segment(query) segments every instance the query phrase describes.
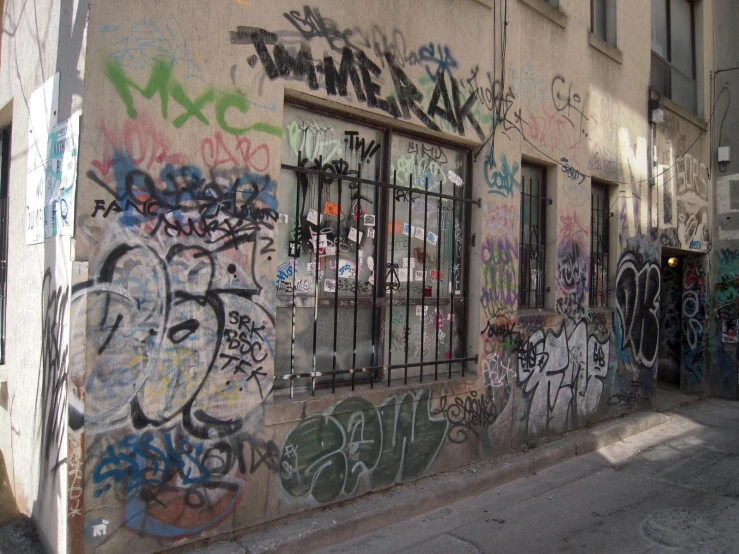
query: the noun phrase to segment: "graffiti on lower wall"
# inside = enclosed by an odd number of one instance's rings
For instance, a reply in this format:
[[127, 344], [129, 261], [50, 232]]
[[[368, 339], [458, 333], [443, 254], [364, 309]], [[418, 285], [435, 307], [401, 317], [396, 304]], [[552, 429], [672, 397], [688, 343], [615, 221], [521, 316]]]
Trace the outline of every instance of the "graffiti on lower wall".
[[564, 327], [558, 332], [537, 330], [519, 347], [518, 372], [518, 382], [528, 403], [528, 429], [530, 436], [535, 437], [550, 432], [561, 432], [583, 425], [599, 408], [610, 358], [610, 347], [608, 334], [601, 340], [594, 335], [589, 335], [587, 322], [581, 321], [568, 332]]
[[705, 368], [705, 339], [704, 335], [705, 319], [706, 274], [702, 260], [696, 256], [687, 256], [683, 272], [682, 311], [682, 344], [681, 391], [701, 390]]
[[368, 400], [357, 397], [342, 401], [324, 413], [311, 416], [303, 420], [287, 434], [280, 458], [280, 486], [287, 495], [294, 497], [307, 497], [323, 503], [350, 497], [359, 493], [362, 486], [365, 490], [376, 489], [420, 477], [433, 463], [446, 437], [449, 424], [445, 417], [434, 414], [429, 391], [392, 395], [376, 409]]

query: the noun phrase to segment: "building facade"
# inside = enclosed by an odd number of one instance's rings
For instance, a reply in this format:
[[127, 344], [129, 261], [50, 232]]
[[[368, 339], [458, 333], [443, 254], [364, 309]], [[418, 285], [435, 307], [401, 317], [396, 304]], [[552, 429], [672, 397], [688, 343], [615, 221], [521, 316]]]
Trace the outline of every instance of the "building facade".
[[733, 240], [730, 163], [716, 161], [716, 147], [734, 139], [730, 109], [723, 132], [715, 127], [728, 95], [718, 65], [733, 66], [729, 39], [734, 8], [717, 0], [592, 0], [427, 0], [365, 4], [320, 0], [309, 5], [234, 0], [205, 7], [190, 0], [128, 3], [45, 0], [44, 17], [33, 18], [18, 0], [6, 0], [0, 76], [0, 124], [4, 125], [2, 195], [7, 201], [7, 284], [0, 444], [21, 509], [34, 515], [50, 552], [153, 552], [250, 527], [535, 444], [539, 439], [653, 405], [661, 380], [694, 394], [736, 396]]

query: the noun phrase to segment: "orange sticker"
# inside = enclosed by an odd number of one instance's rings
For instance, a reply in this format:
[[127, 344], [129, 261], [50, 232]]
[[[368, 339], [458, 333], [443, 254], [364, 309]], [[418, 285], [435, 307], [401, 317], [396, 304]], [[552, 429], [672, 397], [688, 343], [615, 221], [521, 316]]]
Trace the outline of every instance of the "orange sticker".
[[336, 203], [326, 202], [324, 206], [324, 214], [335, 217], [338, 217], [341, 211], [340, 206]]
[[397, 234], [402, 233], [403, 227], [403, 226], [402, 222], [388, 222], [388, 234]]

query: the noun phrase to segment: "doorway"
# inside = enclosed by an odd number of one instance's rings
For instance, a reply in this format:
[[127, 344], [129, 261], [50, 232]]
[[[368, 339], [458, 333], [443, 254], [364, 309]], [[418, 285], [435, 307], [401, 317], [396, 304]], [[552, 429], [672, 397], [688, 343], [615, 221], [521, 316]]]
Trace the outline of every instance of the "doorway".
[[697, 393], [702, 392], [705, 363], [705, 306], [706, 290], [705, 259], [704, 255], [669, 249], [663, 249], [661, 268], [662, 279], [660, 297], [660, 338], [657, 377], [658, 384], [679, 389], [682, 393]]

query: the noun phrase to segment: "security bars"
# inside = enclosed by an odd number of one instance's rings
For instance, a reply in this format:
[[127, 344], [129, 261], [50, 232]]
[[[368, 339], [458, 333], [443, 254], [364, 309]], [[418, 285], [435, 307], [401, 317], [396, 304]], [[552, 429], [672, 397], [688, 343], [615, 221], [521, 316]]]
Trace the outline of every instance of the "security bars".
[[[391, 182], [365, 178], [361, 160], [352, 170], [344, 158], [326, 164], [322, 157], [307, 165], [302, 153], [298, 152], [299, 165], [282, 164], [282, 169], [296, 175], [296, 200], [291, 229], [290, 254], [297, 268], [305, 247], [310, 253], [309, 270], [313, 270], [312, 288], [299, 285], [296, 269], [291, 271], [293, 283], [290, 293], [278, 291], [278, 327], [285, 320], [284, 311], [290, 309], [290, 372], [275, 376], [276, 384], [288, 380], [292, 399], [296, 381], [308, 380], [312, 395], [318, 386], [331, 386], [332, 391], [348, 380], [353, 390], [357, 381], [369, 381], [370, 387], [385, 377], [390, 387], [394, 371], [403, 371], [403, 382], [408, 383], [409, 371], [415, 368], [420, 382], [428, 375], [438, 380], [440, 371], [450, 379], [454, 370], [464, 374], [466, 362], [477, 360], [477, 356], [465, 356], [469, 227], [469, 207], [482, 204], [463, 192], [471, 188], [440, 184], [428, 171], [416, 174], [393, 170]], [[298, 370], [306, 361], [296, 354], [296, 344], [312, 333], [312, 358], [309, 371]], [[341, 367], [340, 351], [351, 352], [351, 367]], [[330, 365], [318, 355], [330, 349]], [[370, 252], [365, 254], [359, 244], [367, 244], [371, 233]], [[312, 311], [312, 322], [305, 320], [305, 310]]]
[[522, 176], [520, 247], [519, 308], [544, 308], [545, 240], [545, 213], [547, 200], [543, 168], [523, 164]]
[[606, 307], [608, 291], [608, 275], [609, 241], [608, 227], [609, 215], [607, 190], [601, 186], [593, 185], [591, 191], [591, 250], [590, 287], [589, 304], [591, 308]]

